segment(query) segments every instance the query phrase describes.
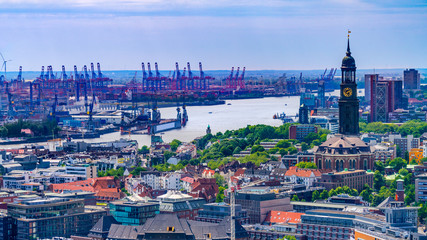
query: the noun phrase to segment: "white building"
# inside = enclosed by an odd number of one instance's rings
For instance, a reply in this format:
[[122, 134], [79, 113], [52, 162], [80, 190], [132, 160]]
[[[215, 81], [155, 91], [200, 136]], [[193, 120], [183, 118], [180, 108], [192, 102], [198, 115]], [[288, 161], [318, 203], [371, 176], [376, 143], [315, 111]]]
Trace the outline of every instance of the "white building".
[[172, 190], [180, 190], [181, 188], [181, 183], [180, 178], [181, 180], [181, 174], [176, 172], [172, 172], [170, 173], [169, 173], [164, 176], [160, 177], [160, 182], [161, 186], [163, 189]]
[[319, 170], [315, 169], [300, 169], [296, 167], [290, 167], [288, 171], [285, 174], [285, 179], [293, 183], [298, 184], [303, 184], [307, 187], [312, 187], [313, 183], [318, 181], [321, 177], [321, 173]]

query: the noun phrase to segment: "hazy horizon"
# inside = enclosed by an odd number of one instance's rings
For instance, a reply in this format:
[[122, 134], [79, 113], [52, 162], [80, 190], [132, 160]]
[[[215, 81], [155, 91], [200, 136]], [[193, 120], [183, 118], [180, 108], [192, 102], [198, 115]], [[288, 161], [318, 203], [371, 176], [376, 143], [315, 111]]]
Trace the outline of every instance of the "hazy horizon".
[[357, 0], [309, 0], [305, 1], [281, 0], [247, 1], [240, 0], [196, 1], [179, 0], [175, 1], [155, 0], [144, 1], [132, 0], [65, 0], [60, 2], [52, 0], [0, 0], [0, 13], [2, 40], [0, 44], [0, 51], [8, 61], [7, 66], [9, 70], [17, 70], [21, 64], [25, 70], [39, 71], [42, 65], [53, 65], [57, 70], [64, 64], [70, 72], [72, 65], [82, 66], [91, 62], [100, 62], [104, 70], [127, 70], [140, 69], [141, 62], [158, 62], [160, 70], [173, 68], [175, 62], [183, 64], [189, 61], [196, 70], [198, 61], [202, 62], [205, 70], [229, 69], [233, 66], [245, 67], [249, 70], [297, 69], [306, 70], [339, 67], [346, 50], [347, 38], [347, 28], [351, 30], [351, 50], [359, 69], [426, 68], [427, 46], [424, 41], [427, 37], [427, 1], [381, 0], [377, 1]]

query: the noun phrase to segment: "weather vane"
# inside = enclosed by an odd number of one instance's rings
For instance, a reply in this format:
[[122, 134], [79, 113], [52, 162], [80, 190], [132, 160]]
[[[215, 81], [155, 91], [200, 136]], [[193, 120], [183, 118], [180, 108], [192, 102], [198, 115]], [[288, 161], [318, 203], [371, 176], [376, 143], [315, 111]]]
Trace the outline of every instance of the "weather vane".
[[352, 31], [348, 30], [348, 39], [349, 37], [351, 32]]

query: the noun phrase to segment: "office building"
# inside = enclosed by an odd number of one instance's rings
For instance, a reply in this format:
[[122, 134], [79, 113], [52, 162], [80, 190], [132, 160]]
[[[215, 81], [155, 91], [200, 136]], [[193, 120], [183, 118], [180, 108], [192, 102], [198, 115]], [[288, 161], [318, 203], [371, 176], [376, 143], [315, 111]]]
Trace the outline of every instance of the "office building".
[[426, 202], [427, 200], [427, 173], [423, 173], [423, 174], [418, 175], [415, 180], [415, 201], [418, 202]]
[[298, 125], [293, 125], [289, 127], [289, 139], [295, 139], [301, 141], [303, 141], [306, 136], [310, 133], [317, 133], [318, 131], [318, 130], [317, 126], [308, 124], [302, 124]]
[[93, 165], [85, 164], [74, 164], [76, 165], [66, 166], [65, 168], [66, 174], [83, 176], [84, 179], [92, 178], [96, 178], [97, 176], [97, 167]]
[[150, 203], [146, 202], [134, 201], [126, 199], [127, 200], [120, 200], [109, 203], [110, 209], [110, 214], [114, 217], [116, 221], [124, 225], [141, 225], [145, 223], [147, 219], [153, 217], [159, 213], [159, 203]]
[[16, 224], [14, 224], [14, 219], [10, 216], [7, 215], [6, 212], [1, 212], [0, 215], [0, 239], [8, 240], [11, 239], [16, 239], [17, 230], [16, 228]]
[[389, 118], [389, 114], [395, 110], [405, 107], [402, 100], [403, 96], [402, 81], [397, 79], [386, 79], [382, 77], [377, 74], [365, 74], [365, 100], [369, 101], [370, 105], [370, 111], [369, 122], [390, 122]]
[[88, 234], [93, 225], [103, 216], [107, 214], [107, 211], [95, 207], [85, 208], [84, 204], [84, 200], [70, 200], [54, 198], [48, 198], [46, 199], [40, 199], [24, 201], [18, 204], [14, 203], [8, 204], [7, 208], [10, 215], [16, 221], [17, 227], [17, 240], [31, 240], [58, 237], [56, 236], [69, 237], [72, 235], [79, 235], [83, 236]]
[[299, 123], [302, 124], [309, 124], [309, 111], [308, 107], [304, 104], [302, 104], [299, 109]]
[[[202, 209], [199, 210], [198, 215], [196, 218], [197, 221], [199, 221], [217, 223], [221, 222], [222, 220], [231, 215], [230, 210], [230, 205], [223, 202], [221, 203], [214, 203], [204, 204]], [[239, 223], [243, 225], [249, 223], [249, 218], [246, 210], [242, 209], [242, 206], [239, 204], [235, 204], [235, 218]]]
[[[292, 207], [290, 204], [290, 198], [280, 198], [274, 193], [267, 191], [252, 191], [249, 190], [245, 191], [240, 191], [235, 194], [235, 203], [241, 205], [242, 209], [246, 210], [250, 219], [249, 222], [250, 224], [261, 223], [265, 219], [267, 215], [270, 210], [284, 211], [288, 211], [292, 209]], [[229, 201], [228, 197], [226, 200]]]
[[407, 69], [405, 70], [404, 71], [404, 88], [409, 90], [410, 89], [420, 89], [420, 74], [417, 70], [413, 69]]

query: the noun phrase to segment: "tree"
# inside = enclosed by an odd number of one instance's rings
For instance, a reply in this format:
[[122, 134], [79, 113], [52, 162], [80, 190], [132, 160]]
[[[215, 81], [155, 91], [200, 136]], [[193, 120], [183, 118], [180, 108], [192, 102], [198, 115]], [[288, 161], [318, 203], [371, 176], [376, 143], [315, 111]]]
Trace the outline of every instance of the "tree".
[[305, 143], [310, 144], [315, 140], [319, 140], [320, 142], [320, 137], [318, 133], [311, 132], [305, 137], [304, 138], [303, 142], [307, 142]]
[[373, 195], [372, 197], [371, 193], [372, 192], [369, 192], [366, 188], [364, 191], [363, 189], [361, 193], [360, 194], [360, 195], [363, 199], [364, 201], [371, 202], [372, 200]]
[[316, 189], [312, 194], [312, 201], [314, 202], [319, 199], [320, 199], [320, 195], [318, 191]]
[[217, 185], [220, 186], [224, 186], [225, 184], [225, 180], [223, 176], [218, 173], [216, 173], [215, 172], [214, 177], [216, 180]]
[[383, 175], [377, 170], [377, 172], [376, 170], [374, 174], [373, 185], [374, 189], [378, 191], [385, 185], [385, 179]]
[[303, 152], [308, 150], [309, 149], [309, 145], [307, 143], [303, 142], [301, 144], [301, 149]]
[[405, 188], [405, 197], [404, 199], [405, 205], [409, 206], [411, 203], [415, 202], [415, 190], [414, 185], [411, 184], [411, 185]]
[[317, 169], [317, 167], [315, 163], [311, 162], [300, 162], [296, 164], [296, 167], [299, 168], [313, 169]]
[[380, 173], [384, 174], [385, 167], [382, 161], [375, 161], [374, 166], [374, 168], [380, 172]]
[[130, 174], [132, 174], [134, 176], [139, 176], [142, 171], [146, 171], [146, 169], [141, 167], [136, 167], [135, 169], [130, 172]]
[[398, 173], [400, 174], [398, 175], [406, 176], [409, 172], [407, 169], [403, 168], [401, 169], [400, 169]]
[[176, 139], [174, 139], [170, 144], [171, 149], [174, 153], [176, 151], [179, 145], [181, 145], [182, 142]]
[[406, 168], [407, 164], [407, 161], [406, 160], [399, 157], [398, 157], [394, 159], [389, 162], [389, 165], [396, 171], [398, 171], [403, 168]]
[[291, 146], [291, 142], [290, 144], [289, 140], [280, 140], [276, 145], [275, 147], [280, 148], [287, 148]]
[[220, 186], [219, 189], [219, 191], [216, 197], [216, 202], [218, 203], [223, 202], [224, 197], [225, 199], [224, 190], [227, 188]]
[[170, 160], [168, 159], [175, 155], [175, 153], [170, 151], [165, 151], [164, 153], [164, 157], [165, 161]]
[[142, 149], [139, 149], [139, 153], [142, 154], [148, 154], [149, 152], [149, 147], [145, 145], [140, 148]]
[[293, 201], [299, 201], [299, 199], [297, 195], [293, 195], [292, 199], [290, 200]]
[[405, 151], [404, 159], [408, 162], [409, 162], [409, 152], [407, 151]]
[[410, 165], [417, 165], [418, 164], [416, 160], [416, 158], [412, 158], [410, 161]]
[[328, 192], [327, 190], [323, 190], [320, 194], [320, 198], [323, 199], [327, 199], [329, 197]]
[[420, 220], [420, 222], [426, 223], [425, 222], [426, 217], [427, 219], [427, 204], [423, 203], [425, 204], [420, 204], [420, 208], [421, 207], [418, 211], [418, 216]]
[[258, 152], [265, 152], [265, 151], [264, 147], [259, 145], [256, 145], [252, 147], [251, 150], [251, 154]]

